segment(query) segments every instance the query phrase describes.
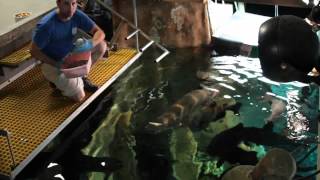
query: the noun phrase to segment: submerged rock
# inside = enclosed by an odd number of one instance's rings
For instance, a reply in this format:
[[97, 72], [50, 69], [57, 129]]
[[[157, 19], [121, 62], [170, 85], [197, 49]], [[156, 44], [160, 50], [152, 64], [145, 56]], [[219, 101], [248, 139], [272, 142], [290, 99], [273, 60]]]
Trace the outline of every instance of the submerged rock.
[[[115, 141], [119, 141], [119, 134], [127, 134], [119, 131], [119, 126], [123, 127], [123, 131], [127, 131], [127, 127], [130, 123], [132, 112], [130, 111], [124, 113], [120, 111], [118, 105], [114, 105], [111, 109], [108, 115], [102, 123], [100, 127], [93, 133], [91, 141], [89, 145], [82, 150], [84, 154], [89, 155], [93, 157], [101, 157], [110, 156], [118, 159], [122, 161], [122, 165], [126, 165], [120, 169], [123, 170], [127, 170], [127, 166], [129, 166], [131, 162], [134, 164], [135, 161], [131, 161], [131, 157], [129, 153], [125, 156], [117, 156], [113, 154], [113, 148], [110, 148], [110, 144], [111, 145], [115, 146]], [[111, 172], [107, 173], [96, 173], [94, 172], [89, 174], [89, 179], [96, 180], [104, 180], [106, 176], [110, 176]], [[119, 153], [125, 151], [125, 148], [120, 148], [124, 151], [119, 151]], [[106, 163], [106, 169], [111, 165]], [[127, 135], [123, 137], [127, 137]]]
[[113, 180], [138, 180], [139, 178], [137, 172], [137, 165], [136, 154], [134, 148], [136, 144], [135, 139], [131, 131], [131, 119], [132, 113], [133, 112], [129, 111], [128, 112], [122, 113], [117, 124], [115, 136], [113, 141], [110, 145], [110, 155], [124, 162], [122, 168], [115, 172], [114, 172], [113, 176]]
[[194, 138], [193, 135], [192, 131], [188, 128], [178, 128], [172, 132], [170, 139], [170, 150], [172, 157], [173, 160], [182, 161], [193, 161], [197, 151], [197, 143]]
[[194, 180], [199, 178], [199, 175], [201, 171], [201, 163], [185, 162], [178, 162], [180, 163], [176, 163], [173, 165], [174, 177], [178, 180]]
[[173, 174], [174, 178], [178, 180], [191, 180], [198, 179], [199, 175], [201, 171], [201, 163], [199, 162], [194, 162], [196, 153], [197, 151], [197, 143], [194, 138], [193, 135], [192, 131], [188, 128], [178, 128], [173, 131], [170, 140], [170, 151], [172, 158], [173, 162], [172, 166]]
[[290, 153], [282, 149], [278, 148], [274, 148], [269, 151], [259, 162], [257, 165], [243, 165], [237, 166], [233, 168], [227, 172], [225, 174], [222, 178], [222, 180], [251, 180], [257, 179], [280, 180], [292, 180], [296, 172], [296, 163], [294, 159]]

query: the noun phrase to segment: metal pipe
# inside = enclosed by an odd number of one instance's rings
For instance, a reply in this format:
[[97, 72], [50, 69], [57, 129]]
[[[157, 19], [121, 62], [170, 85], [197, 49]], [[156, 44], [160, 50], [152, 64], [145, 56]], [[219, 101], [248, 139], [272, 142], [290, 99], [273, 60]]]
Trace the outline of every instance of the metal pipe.
[[15, 159], [14, 157], [13, 150], [11, 144], [10, 137], [10, 133], [8, 131], [0, 129], [0, 136], [2, 136], [6, 137], [7, 141], [7, 142], [9, 149], [10, 154], [13, 165], [14, 168], [16, 165]]
[[144, 51], [155, 42], [153, 40], [151, 41], [144, 46], [145, 47], [140, 48], [140, 52], [143, 52]]
[[235, 1], [234, 2], [235, 10], [238, 11], [239, 10], [238, 5], [237, 3], [239, 2]]
[[[138, 27], [137, 13], [136, 0], [132, 0], [133, 4], [134, 19], [134, 23], [135, 27]], [[139, 34], [137, 33], [135, 37], [136, 37], [136, 50], [140, 49], [139, 48]]]
[[273, 6], [277, 4], [277, 5], [289, 7], [294, 7], [307, 8], [308, 6], [307, 4], [302, 1], [304, 0], [224, 0], [227, 2], [235, 2], [233, 1], [244, 3], [256, 4], [269, 5]]
[[169, 54], [169, 51], [166, 51], [154, 61], [157, 63], [160, 62], [163, 58]]
[[125, 40], [127, 40], [131, 38], [140, 31], [138, 30], [135, 31], [126, 37]]
[[10, 137], [9, 138], [10, 135], [7, 131], [7, 141], [9, 148], [10, 153], [13, 165], [13, 167], [16, 167], [16, 164], [14, 156], [13, 151], [11, 144]]
[[275, 17], [279, 16], [278, 5], [275, 5]]
[[[100, 0], [94, 0], [98, 3], [103, 7], [108, 10], [112, 13], [117, 16], [122, 20], [128, 23], [128, 25], [134, 29], [139, 30], [140, 34], [146, 39], [150, 41], [152, 41], [152, 39], [145, 33], [124, 17], [122, 15], [115, 11], [103, 2]], [[164, 51], [168, 51], [169, 52], [168, 50], [158, 43], [156, 42], [154, 42], [157, 47]]]

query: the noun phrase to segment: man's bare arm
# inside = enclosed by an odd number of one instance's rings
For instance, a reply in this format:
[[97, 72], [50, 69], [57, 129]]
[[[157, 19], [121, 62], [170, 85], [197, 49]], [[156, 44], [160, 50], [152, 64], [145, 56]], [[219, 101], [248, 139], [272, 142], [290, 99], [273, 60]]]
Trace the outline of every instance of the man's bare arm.
[[93, 36], [92, 42], [94, 47], [98, 44], [103, 41], [105, 37], [105, 33], [101, 30], [101, 28], [96, 25], [95, 25], [90, 32]]
[[57, 66], [57, 62], [53, 59], [44, 54], [38, 46], [34, 43], [32, 43], [31, 46], [31, 50], [30, 52], [32, 56], [38, 60], [39, 60], [44, 63], [49, 64], [53, 66]]

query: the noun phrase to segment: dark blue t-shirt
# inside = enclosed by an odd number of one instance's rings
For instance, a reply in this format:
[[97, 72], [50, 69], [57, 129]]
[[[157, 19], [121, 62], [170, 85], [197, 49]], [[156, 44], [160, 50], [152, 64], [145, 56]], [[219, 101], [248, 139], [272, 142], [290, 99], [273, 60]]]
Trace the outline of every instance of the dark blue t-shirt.
[[33, 33], [33, 41], [41, 50], [44, 53], [51, 58], [58, 61], [65, 57], [73, 48], [73, 38], [76, 33], [78, 28], [82, 29], [83, 31], [88, 32], [93, 28], [95, 24], [89, 17], [79, 10], [77, 10], [71, 19], [65, 22], [60, 20], [58, 16], [56, 11], [54, 10], [41, 19], [38, 23]]

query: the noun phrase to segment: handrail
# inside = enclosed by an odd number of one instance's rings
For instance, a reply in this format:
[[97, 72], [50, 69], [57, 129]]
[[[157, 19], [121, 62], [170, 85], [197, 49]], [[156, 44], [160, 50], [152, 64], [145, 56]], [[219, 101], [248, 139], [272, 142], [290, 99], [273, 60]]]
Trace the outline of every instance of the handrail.
[[278, 5], [276, 5], [274, 6], [275, 10], [275, 17], [279, 16], [279, 10]]
[[234, 1], [241, 2], [254, 4], [271, 5], [276, 5], [290, 7], [298, 7], [303, 8], [310, 7], [310, 5], [305, 3], [301, 0], [224, 0], [227, 2], [236, 2]]
[[[136, 4], [136, 0], [132, 0], [133, 4], [134, 18], [134, 23], [135, 27], [138, 27], [137, 11]], [[139, 34], [137, 33], [135, 37], [136, 37], [136, 48], [138, 51], [139, 47]]]
[[8, 131], [1, 129], [0, 130], [0, 136], [6, 137], [8, 146], [9, 148], [11, 159], [13, 164], [12, 168], [16, 167], [17, 163], [16, 165], [15, 159], [12, 148], [11, 143], [10, 137], [10, 133]]
[[[139, 32], [145, 39], [146, 39], [150, 42], [154, 40], [152, 39], [138, 27], [132, 23], [127, 19], [123, 16], [114, 10], [106, 4], [100, 0], [94, 0], [104, 8], [108, 10], [112, 13], [118, 17], [122, 20], [126, 22], [132, 28], [136, 30], [134, 33], [137, 31], [138, 31], [136, 34], [137, 36]], [[154, 42], [155, 45], [164, 52], [159, 58], [157, 58], [156, 62], [158, 62], [165, 57], [165, 56], [169, 54], [169, 51], [164, 47], [163, 46], [156, 42]], [[135, 1], [134, 2], [135, 4]], [[135, 15], [136, 17], [136, 14]]]
[[125, 40], [127, 40], [131, 38], [137, 33], [140, 31], [138, 30], [135, 31], [126, 37]]
[[141, 48], [139, 49], [141, 53], [142, 52], [145, 51], [148, 47], [152, 45], [154, 42], [152, 39], [151, 41]]

